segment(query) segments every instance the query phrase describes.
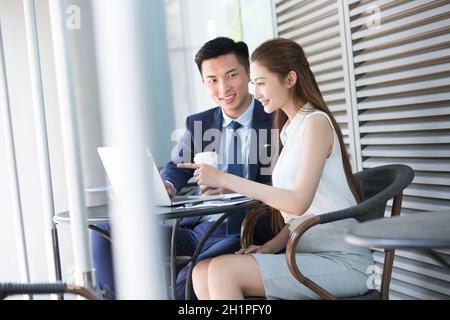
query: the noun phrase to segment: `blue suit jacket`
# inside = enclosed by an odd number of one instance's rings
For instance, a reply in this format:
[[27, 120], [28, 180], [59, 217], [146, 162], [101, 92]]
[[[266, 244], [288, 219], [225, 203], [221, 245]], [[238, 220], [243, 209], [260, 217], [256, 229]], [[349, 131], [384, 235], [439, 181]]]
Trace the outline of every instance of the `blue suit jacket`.
[[[206, 134], [204, 139], [194, 141], [194, 132], [198, 137], [200, 132], [202, 138], [208, 129], [216, 129], [221, 132], [223, 119], [220, 106], [200, 113], [189, 116], [186, 120], [186, 131], [183, 137], [172, 154], [172, 160], [164, 166], [161, 172], [162, 179], [170, 181], [175, 187], [178, 193], [181, 188], [185, 186], [193, 174], [193, 170], [189, 169], [181, 169], [176, 167], [176, 163], [185, 162], [192, 162], [195, 154], [206, 151], [211, 151], [211, 147], [217, 150], [221, 140], [212, 135], [208, 140], [208, 134]], [[249, 164], [248, 178], [254, 181], [267, 184], [271, 184], [271, 176], [267, 175], [261, 174], [261, 168], [270, 167], [271, 163], [261, 163], [260, 154], [265, 154], [267, 156], [271, 154], [271, 132], [273, 121], [273, 116], [265, 112], [261, 103], [257, 100], [255, 100], [252, 123], [252, 128], [257, 131], [256, 137], [252, 135], [250, 154], [258, 155], [256, 160]], [[259, 129], [266, 129], [264, 136], [259, 134]], [[265, 140], [260, 143], [260, 138]], [[266, 150], [259, 150], [263, 148]], [[181, 224], [183, 227], [183, 220]]]

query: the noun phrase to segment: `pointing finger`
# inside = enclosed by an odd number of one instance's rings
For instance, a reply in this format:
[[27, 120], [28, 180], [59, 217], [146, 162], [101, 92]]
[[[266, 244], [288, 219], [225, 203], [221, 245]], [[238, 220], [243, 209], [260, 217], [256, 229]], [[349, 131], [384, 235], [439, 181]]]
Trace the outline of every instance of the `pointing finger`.
[[199, 164], [189, 163], [179, 163], [181, 164], [177, 164], [178, 169], [179, 168], [190, 169], [196, 169], [200, 168], [200, 165]]

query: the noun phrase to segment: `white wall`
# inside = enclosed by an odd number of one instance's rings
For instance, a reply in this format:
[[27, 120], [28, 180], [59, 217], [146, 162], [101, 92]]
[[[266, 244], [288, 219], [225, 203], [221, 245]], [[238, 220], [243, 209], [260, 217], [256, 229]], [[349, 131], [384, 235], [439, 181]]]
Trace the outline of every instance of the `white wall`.
[[250, 54], [262, 43], [274, 37], [275, 35], [276, 29], [274, 21], [274, 16], [272, 0], [240, 0], [243, 38], [248, 45]]
[[[272, 0], [240, 0], [241, 10], [240, 8], [242, 25], [243, 39], [247, 44], [249, 48], [249, 52], [250, 56], [257, 47], [264, 42], [274, 37], [276, 32], [275, 28]], [[249, 91], [254, 95], [254, 85], [249, 84]]]
[[194, 1], [184, 0], [166, 0], [166, 7], [168, 40], [174, 99], [175, 120], [176, 128], [184, 129], [186, 117], [190, 114], [202, 111], [216, 106], [206, 92], [203, 86], [199, 72], [194, 60], [196, 53], [204, 43], [218, 36], [224, 36], [232, 38], [236, 41], [242, 40], [242, 32], [240, 18], [239, 0], [233, 0], [226, 1], [220, 0], [198, 0]]

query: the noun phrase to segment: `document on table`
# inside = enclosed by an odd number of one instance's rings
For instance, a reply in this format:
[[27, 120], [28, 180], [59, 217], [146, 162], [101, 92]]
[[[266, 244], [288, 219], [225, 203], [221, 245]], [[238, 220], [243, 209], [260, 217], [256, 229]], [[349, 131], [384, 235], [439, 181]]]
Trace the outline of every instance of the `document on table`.
[[220, 200], [206, 201], [198, 204], [190, 205], [185, 205], [184, 208], [191, 208], [212, 207], [219, 207], [233, 205], [247, 202], [252, 200], [252, 199], [244, 197], [245, 198], [241, 197], [234, 200], [229, 200], [223, 199], [225, 200]]
[[220, 197], [219, 201], [224, 200], [228, 201], [234, 199], [240, 199], [242, 198], [249, 199], [244, 196], [244, 195], [237, 193], [231, 193], [227, 194], [221, 194]]

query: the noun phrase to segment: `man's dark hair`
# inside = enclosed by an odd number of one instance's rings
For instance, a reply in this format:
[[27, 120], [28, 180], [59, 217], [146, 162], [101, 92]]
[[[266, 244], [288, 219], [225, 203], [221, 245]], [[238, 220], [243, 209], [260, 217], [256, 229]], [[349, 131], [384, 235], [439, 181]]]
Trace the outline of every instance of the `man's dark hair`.
[[197, 53], [195, 57], [195, 61], [201, 74], [202, 72], [202, 65], [203, 61], [214, 58], [224, 55], [232, 53], [236, 56], [239, 63], [244, 66], [246, 71], [249, 71], [249, 53], [247, 44], [241, 41], [237, 42], [229, 38], [223, 37], [218, 37], [205, 43], [200, 49]]

